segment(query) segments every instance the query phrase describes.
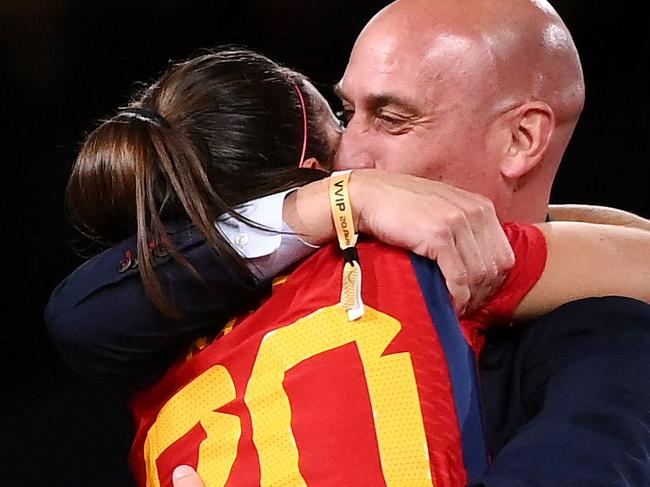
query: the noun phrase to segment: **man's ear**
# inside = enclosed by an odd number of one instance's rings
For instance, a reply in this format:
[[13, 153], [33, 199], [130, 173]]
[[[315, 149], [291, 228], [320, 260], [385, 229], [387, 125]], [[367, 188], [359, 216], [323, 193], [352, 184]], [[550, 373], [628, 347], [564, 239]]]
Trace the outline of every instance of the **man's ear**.
[[509, 113], [506, 125], [510, 132], [510, 138], [507, 148], [506, 156], [501, 167], [501, 174], [505, 177], [511, 179], [517, 179], [529, 173], [541, 162], [546, 151], [555, 126], [555, 116], [550, 106], [542, 102], [527, 102]]
[[327, 171], [326, 170], [320, 163], [316, 158], [312, 157], [301, 162], [299, 165], [300, 168], [318, 169], [323, 171]]

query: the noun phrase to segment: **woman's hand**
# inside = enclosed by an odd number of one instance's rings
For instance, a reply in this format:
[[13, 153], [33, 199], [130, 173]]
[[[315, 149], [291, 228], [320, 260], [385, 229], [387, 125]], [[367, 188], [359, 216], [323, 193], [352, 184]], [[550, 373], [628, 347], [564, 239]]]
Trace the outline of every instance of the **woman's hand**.
[[196, 471], [192, 467], [185, 465], [180, 466], [176, 467], [172, 475], [173, 487], [204, 487], [204, 484]]

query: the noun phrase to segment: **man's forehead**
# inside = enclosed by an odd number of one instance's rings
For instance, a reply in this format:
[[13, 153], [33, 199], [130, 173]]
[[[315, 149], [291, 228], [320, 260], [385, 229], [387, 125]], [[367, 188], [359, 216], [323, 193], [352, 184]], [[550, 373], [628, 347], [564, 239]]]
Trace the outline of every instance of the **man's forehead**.
[[388, 91], [393, 91], [393, 87], [398, 86], [405, 80], [421, 77], [421, 60], [424, 53], [415, 53], [413, 49], [403, 50], [404, 44], [400, 44], [399, 39], [393, 38], [389, 39], [382, 39], [379, 43], [365, 42], [356, 43], [344, 74], [338, 85], [344, 92], [355, 91], [360, 87], [366, 92], [371, 92], [378, 96], [383, 95]]
[[493, 64], [493, 58], [490, 48], [470, 34], [440, 30], [431, 32], [415, 43], [411, 34], [398, 33], [376, 44], [372, 42], [375, 35], [362, 39], [354, 46], [350, 60], [340, 84], [344, 94], [361, 91], [375, 95], [395, 95], [401, 98], [411, 96], [424, 97], [434, 86], [436, 93], [446, 89], [446, 85], [462, 84], [473, 84], [490, 73], [490, 69]]

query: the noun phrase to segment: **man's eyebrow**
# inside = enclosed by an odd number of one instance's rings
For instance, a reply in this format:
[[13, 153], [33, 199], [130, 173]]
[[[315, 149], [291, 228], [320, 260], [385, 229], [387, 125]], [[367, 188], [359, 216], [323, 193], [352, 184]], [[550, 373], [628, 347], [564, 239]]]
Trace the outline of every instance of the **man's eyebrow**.
[[383, 94], [370, 94], [367, 98], [368, 105], [374, 108], [377, 108], [389, 106], [396, 106], [414, 114], [419, 114], [421, 110], [417, 103], [399, 96], [388, 93]]
[[[388, 93], [383, 93], [379, 94], [371, 94], [366, 97], [366, 103], [374, 109], [387, 106], [396, 106], [414, 114], [419, 114], [421, 110], [417, 103], [411, 101], [399, 96]], [[333, 91], [341, 100], [346, 101], [348, 100], [339, 82], [333, 85]]]

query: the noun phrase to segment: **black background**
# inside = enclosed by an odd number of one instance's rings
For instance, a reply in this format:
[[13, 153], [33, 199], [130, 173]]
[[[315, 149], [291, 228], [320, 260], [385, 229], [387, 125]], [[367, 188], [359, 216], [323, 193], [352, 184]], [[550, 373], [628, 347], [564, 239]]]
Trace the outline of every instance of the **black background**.
[[[49, 343], [42, 319], [43, 308], [53, 287], [81, 261], [68, 247], [74, 235], [64, 217], [62, 201], [64, 186], [79, 143], [96, 118], [106, 116], [127, 100], [137, 81], [150, 81], [172, 60], [185, 58], [200, 48], [234, 43], [256, 48], [273, 58], [302, 71], [324, 86], [327, 98], [334, 100], [328, 88], [343, 72], [351, 46], [363, 25], [387, 1], [307, 0], [221, 2], [168, 0], [149, 1], [31, 0], [1, 0], [0, 5], [0, 39], [2, 98], [2, 151], [0, 162], [2, 189], [2, 297], [2, 385], [0, 389], [0, 484], [8, 486], [131, 486], [126, 460], [130, 439], [130, 422], [121, 395], [84, 383], [69, 373]], [[648, 67], [647, 27], [642, 20], [641, 3], [624, 2], [625, 9], [587, 0], [557, 0], [553, 2], [572, 32], [582, 57], [587, 87], [587, 105], [558, 177], [552, 201], [602, 204], [619, 207], [650, 217], [646, 172], [648, 158]]]

